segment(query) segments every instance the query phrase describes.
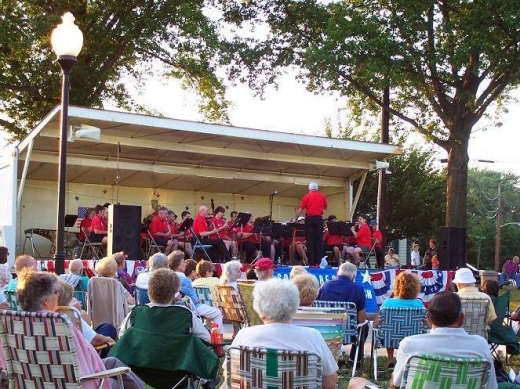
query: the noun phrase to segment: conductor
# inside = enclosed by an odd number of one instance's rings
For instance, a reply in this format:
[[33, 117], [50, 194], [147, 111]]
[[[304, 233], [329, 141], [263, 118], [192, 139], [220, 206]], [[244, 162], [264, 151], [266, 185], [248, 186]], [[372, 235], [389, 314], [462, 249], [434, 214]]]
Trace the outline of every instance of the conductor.
[[307, 249], [307, 254], [309, 266], [317, 266], [323, 253], [323, 230], [324, 226], [323, 219], [323, 214], [327, 207], [327, 200], [324, 194], [318, 191], [318, 184], [312, 181], [309, 185], [309, 191], [302, 199], [297, 212], [297, 216], [301, 215], [305, 209], [305, 222]]

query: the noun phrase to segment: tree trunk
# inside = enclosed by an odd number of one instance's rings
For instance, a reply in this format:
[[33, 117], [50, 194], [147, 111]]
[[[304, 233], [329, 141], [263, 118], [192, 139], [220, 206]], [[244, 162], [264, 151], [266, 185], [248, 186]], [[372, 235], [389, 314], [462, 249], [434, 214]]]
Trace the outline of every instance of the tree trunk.
[[447, 179], [446, 212], [446, 226], [455, 227], [461, 227], [466, 228], [467, 224], [467, 202], [468, 168], [469, 157], [468, 156], [468, 145], [469, 139], [465, 140], [450, 140], [450, 149], [448, 158]]

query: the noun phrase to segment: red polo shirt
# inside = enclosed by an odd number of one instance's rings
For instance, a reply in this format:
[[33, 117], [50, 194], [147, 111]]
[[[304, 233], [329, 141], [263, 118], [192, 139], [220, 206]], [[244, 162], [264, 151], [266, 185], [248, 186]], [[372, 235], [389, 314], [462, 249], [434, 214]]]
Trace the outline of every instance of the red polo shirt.
[[[151, 222], [149, 228], [150, 233], [155, 239], [157, 233], [167, 233], [168, 231], [168, 223], [166, 219], [162, 219], [158, 216], [154, 216], [154, 217]], [[159, 236], [162, 238], [165, 236]]]
[[205, 217], [201, 216], [202, 215], [197, 215], [194, 220], [193, 227], [193, 229], [196, 235], [200, 236], [201, 231], [202, 232], [207, 232], [208, 230], [208, 225]]
[[327, 209], [327, 200], [325, 196], [321, 193], [317, 191], [311, 191], [303, 197], [299, 207], [301, 209], [306, 209], [306, 216], [319, 216], [323, 215], [325, 209]]
[[102, 219], [100, 216], [96, 215], [92, 220], [92, 222], [89, 229], [94, 234], [96, 229], [100, 231], [107, 231], [107, 224], [106, 220]]
[[371, 244], [371, 231], [368, 225], [364, 224], [362, 225], [361, 225], [357, 233], [356, 240], [358, 246], [364, 246], [370, 249], [372, 245]]

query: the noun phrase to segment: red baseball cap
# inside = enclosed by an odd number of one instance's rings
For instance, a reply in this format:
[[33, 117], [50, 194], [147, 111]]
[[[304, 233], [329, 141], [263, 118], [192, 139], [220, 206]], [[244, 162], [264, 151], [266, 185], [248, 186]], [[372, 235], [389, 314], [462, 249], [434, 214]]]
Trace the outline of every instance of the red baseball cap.
[[255, 269], [262, 271], [268, 270], [270, 269], [274, 269], [275, 266], [273, 261], [269, 258], [265, 258], [260, 258], [255, 264]]

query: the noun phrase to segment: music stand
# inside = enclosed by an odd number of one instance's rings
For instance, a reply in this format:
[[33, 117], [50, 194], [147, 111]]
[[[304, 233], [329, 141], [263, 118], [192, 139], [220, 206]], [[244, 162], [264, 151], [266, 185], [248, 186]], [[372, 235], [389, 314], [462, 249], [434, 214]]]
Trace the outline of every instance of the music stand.
[[273, 224], [272, 235], [273, 239], [282, 238], [291, 238], [292, 226], [288, 224], [279, 223], [275, 223]]
[[253, 228], [253, 233], [256, 233], [265, 234], [265, 232], [271, 230], [274, 223], [273, 221], [269, 220], [268, 216], [256, 219]]
[[192, 225], [193, 225], [194, 219], [190, 218], [186, 218], [180, 225], [178, 230], [181, 232], [185, 232], [191, 229]]
[[245, 227], [249, 221], [252, 215], [251, 213], [245, 213], [239, 212], [235, 220], [231, 226], [231, 228], [240, 227]]
[[65, 216], [65, 222], [64, 226], [68, 228], [74, 226], [78, 218], [78, 216], [74, 214], [68, 214], [66, 215]]
[[334, 235], [347, 236], [352, 234], [351, 230], [349, 229], [352, 227], [352, 223], [348, 222], [331, 222], [327, 224], [329, 234]]

